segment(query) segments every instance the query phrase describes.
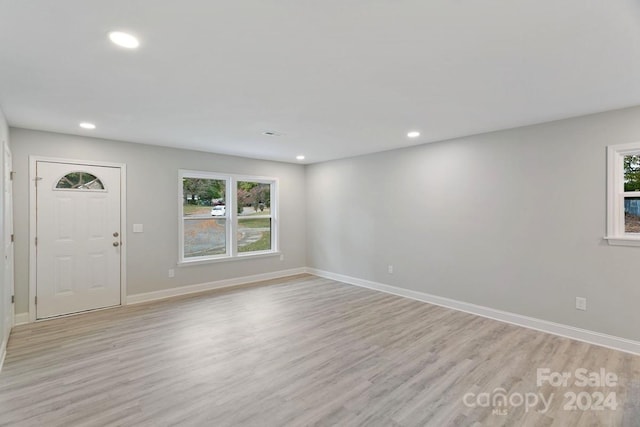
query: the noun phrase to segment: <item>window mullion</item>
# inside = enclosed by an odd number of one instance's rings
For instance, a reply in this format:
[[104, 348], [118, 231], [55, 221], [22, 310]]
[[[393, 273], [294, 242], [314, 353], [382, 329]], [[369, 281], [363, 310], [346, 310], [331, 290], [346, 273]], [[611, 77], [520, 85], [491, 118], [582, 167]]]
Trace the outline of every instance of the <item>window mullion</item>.
[[230, 245], [231, 255], [233, 257], [237, 256], [238, 252], [236, 234], [237, 236], [237, 225], [238, 221], [237, 216], [237, 179], [233, 177], [230, 177], [229, 182], [229, 200], [231, 201], [229, 211], [229, 241]]

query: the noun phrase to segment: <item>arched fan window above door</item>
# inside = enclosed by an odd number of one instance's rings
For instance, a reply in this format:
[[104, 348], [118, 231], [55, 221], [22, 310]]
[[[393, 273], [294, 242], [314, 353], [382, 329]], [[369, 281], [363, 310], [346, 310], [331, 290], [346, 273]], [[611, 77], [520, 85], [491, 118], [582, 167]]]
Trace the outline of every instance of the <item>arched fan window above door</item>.
[[55, 189], [65, 189], [88, 190], [104, 190], [104, 187], [100, 179], [94, 175], [87, 172], [72, 172], [59, 179], [56, 185]]

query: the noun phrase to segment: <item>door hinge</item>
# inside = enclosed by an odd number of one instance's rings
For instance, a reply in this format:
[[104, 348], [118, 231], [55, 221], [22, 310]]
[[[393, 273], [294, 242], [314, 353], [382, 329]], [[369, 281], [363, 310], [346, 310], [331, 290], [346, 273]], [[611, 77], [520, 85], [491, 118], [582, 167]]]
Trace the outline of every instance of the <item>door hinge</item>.
[[37, 296], [35, 296], [35, 303], [37, 306]]
[[13, 244], [14, 240], [14, 234], [11, 234], [11, 241]]
[[35, 238], [35, 243], [36, 247], [38, 243], [38, 239], [36, 236]]
[[11, 171], [10, 174], [10, 180], [13, 180], [16, 173], [15, 171]]
[[11, 302], [12, 304], [15, 303], [15, 297], [13, 294], [11, 297]]

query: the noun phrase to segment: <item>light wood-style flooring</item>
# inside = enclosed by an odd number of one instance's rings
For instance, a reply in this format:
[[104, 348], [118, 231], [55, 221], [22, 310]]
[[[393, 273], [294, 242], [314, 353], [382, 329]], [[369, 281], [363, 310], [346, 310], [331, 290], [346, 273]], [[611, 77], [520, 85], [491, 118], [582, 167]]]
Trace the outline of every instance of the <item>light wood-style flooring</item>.
[[[4, 368], [0, 374], [0, 426], [305, 426], [310, 425], [381, 426], [640, 426], [640, 357], [542, 333], [448, 309], [311, 276], [304, 275], [259, 284], [90, 313], [16, 327], [11, 336]], [[502, 387], [507, 395], [537, 393], [555, 396], [548, 413], [538, 413], [542, 406], [525, 411], [523, 406], [504, 407], [506, 414], [492, 413], [493, 407], [468, 407], [463, 398], [492, 392]], [[616, 387], [536, 386], [537, 368], [570, 373], [581, 367], [594, 372], [604, 368], [620, 377]], [[566, 392], [615, 392], [618, 409], [598, 411], [564, 410]]]

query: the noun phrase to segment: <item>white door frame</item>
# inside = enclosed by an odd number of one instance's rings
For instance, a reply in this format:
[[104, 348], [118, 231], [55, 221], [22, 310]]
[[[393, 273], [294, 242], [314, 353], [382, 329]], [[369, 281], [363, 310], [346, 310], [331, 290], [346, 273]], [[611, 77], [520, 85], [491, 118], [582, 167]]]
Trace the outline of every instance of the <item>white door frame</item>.
[[[5, 170], [5, 154], [8, 153], [11, 157], [11, 152], [8, 138], [0, 141], [0, 148], [2, 151], [0, 154], [0, 198], [2, 209], [0, 213], [2, 234], [0, 241], [3, 256], [5, 256], [5, 249], [7, 241], [12, 241], [13, 234], [13, 213], [8, 218], [4, 215], [7, 202], [4, 197], [5, 179], [9, 173], [9, 183], [11, 190], [10, 196], [12, 201], [11, 206], [13, 210], [13, 202], [12, 173], [13, 165], [10, 171]], [[3, 281], [0, 290], [5, 296], [10, 298], [6, 301], [2, 301], [5, 305], [4, 309], [8, 309], [3, 320], [9, 320], [4, 326], [3, 337], [4, 335], [4, 342], [0, 342], [0, 368], [1, 370], [4, 353], [10, 332], [15, 323], [15, 304], [9, 295], [15, 295], [15, 255], [13, 243], [11, 249], [10, 279], [8, 283]], [[7, 273], [4, 268], [5, 262], [3, 258], [0, 268], [0, 277], [4, 280]], [[12, 230], [8, 233], [4, 233], [7, 226]], [[9, 294], [7, 288], [12, 291]]]
[[36, 208], [37, 204], [36, 197], [36, 166], [37, 162], [67, 163], [82, 165], [110, 167], [116, 167], [120, 168], [121, 174], [121, 243], [121, 292], [120, 305], [126, 305], [126, 263], [126, 252], [128, 244], [127, 238], [126, 205], [126, 164], [120, 163], [93, 161], [37, 156], [31, 155], [29, 158], [29, 321], [32, 322], [36, 321], [36, 306], [35, 302], [37, 277], [36, 250], [35, 238], [36, 240], [37, 223]]

